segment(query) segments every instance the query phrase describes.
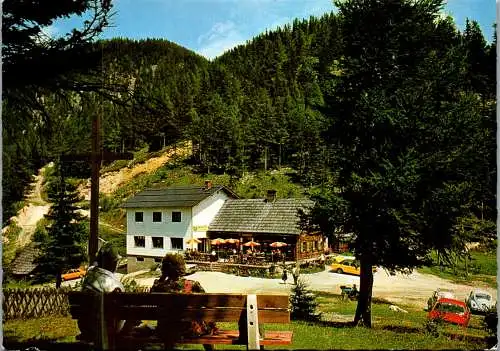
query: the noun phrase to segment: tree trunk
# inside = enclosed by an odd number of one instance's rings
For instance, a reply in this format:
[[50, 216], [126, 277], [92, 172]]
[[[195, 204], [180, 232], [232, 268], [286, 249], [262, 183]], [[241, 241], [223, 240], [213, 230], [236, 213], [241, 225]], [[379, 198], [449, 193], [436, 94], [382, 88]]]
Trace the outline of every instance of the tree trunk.
[[358, 302], [354, 322], [355, 325], [360, 325], [371, 328], [371, 305], [373, 282], [372, 261], [365, 258], [361, 258], [360, 261], [361, 266], [360, 269], [360, 288]]

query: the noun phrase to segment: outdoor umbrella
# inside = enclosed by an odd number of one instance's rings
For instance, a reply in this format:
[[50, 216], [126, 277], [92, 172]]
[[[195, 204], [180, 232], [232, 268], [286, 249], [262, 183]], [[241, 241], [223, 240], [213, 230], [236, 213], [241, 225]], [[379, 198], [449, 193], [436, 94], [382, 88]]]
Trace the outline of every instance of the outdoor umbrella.
[[283, 242], [274, 242], [269, 245], [274, 248], [279, 248], [287, 246], [289, 244], [287, 244]]
[[238, 239], [230, 238], [231, 239], [227, 239], [226, 238], [225, 243], [232, 244], [238, 244], [239, 242], [239, 240]]
[[192, 238], [188, 240], [187, 239], [187, 244], [196, 244], [201, 243], [201, 240], [200, 240], [196, 238]]
[[193, 248], [195, 244], [197, 244], [201, 243], [201, 240], [200, 240], [196, 238], [192, 238], [188, 240], [187, 239], [187, 244], [192, 246], [191, 247]]
[[211, 240], [211, 245], [220, 245], [225, 243], [226, 242], [225, 240], [221, 238], [219, 238]]
[[256, 246], [260, 246], [261, 244], [257, 242], [254, 241], [250, 241], [244, 244], [242, 245], [246, 247], [250, 247], [252, 248]]

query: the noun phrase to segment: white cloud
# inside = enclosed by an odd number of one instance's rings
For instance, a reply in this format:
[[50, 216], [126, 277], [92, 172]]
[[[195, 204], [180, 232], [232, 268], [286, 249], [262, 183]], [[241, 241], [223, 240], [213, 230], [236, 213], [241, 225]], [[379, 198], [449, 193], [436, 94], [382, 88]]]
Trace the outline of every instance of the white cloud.
[[227, 20], [228, 21], [215, 23], [207, 33], [203, 34], [198, 37], [198, 48], [196, 51], [200, 54], [210, 59], [220, 55], [225, 51], [245, 42], [244, 36], [233, 21]]

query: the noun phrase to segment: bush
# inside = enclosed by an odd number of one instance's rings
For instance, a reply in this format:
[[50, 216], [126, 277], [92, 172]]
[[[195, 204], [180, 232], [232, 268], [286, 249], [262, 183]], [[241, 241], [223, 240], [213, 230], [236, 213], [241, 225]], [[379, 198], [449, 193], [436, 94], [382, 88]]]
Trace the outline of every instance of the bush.
[[100, 211], [103, 212], [108, 212], [119, 207], [120, 203], [120, 201], [111, 196], [106, 195], [101, 193], [99, 196], [99, 201]]
[[7, 240], [3, 240], [2, 261], [4, 267], [8, 266], [16, 256], [16, 245], [17, 239], [22, 231], [22, 227], [18, 226], [16, 222], [11, 222], [3, 236]]
[[123, 278], [122, 277], [121, 282], [123, 285], [126, 293], [127, 292], [142, 292], [145, 290], [143, 286], [138, 285], [138, 284], [134, 279], [130, 278]]
[[296, 285], [292, 289], [292, 293], [290, 296], [291, 314], [291, 318], [295, 320], [318, 321], [321, 317], [321, 312], [315, 312], [318, 305], [316, 301], [316, 296], [307, 288], [307, 284], [301, 279], [299, 278]]
[[44, 218], [42, 218], [36, 223], [36, 227], [33, 236], [33, 241], [40, 243], [45, 243], [48, 239], [48, 233], [46, 228], [49, 224], [50, 223], [48, 219]]
[[437, 319], [427, 319], [424, 323], [424, 328], [425, 334], [431, 335], [432, 336], [436, 338], [440, 336], [442, 333], [443, 320], [439, 318], [435, 318]]

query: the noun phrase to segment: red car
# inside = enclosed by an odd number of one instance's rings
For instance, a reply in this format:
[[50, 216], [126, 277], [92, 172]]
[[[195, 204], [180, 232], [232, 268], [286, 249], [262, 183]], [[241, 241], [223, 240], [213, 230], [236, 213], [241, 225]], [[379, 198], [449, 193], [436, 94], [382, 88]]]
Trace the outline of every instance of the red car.
[[446, 298], [439, 298], [431, 310], [428, 315], [428, 319], [436, 319], [440, 318], [447, 322], [457, 324], [465, 327], [468, 325], [471, 315], [470, 311], [466, 304], [462, 301], [454, 299]]

